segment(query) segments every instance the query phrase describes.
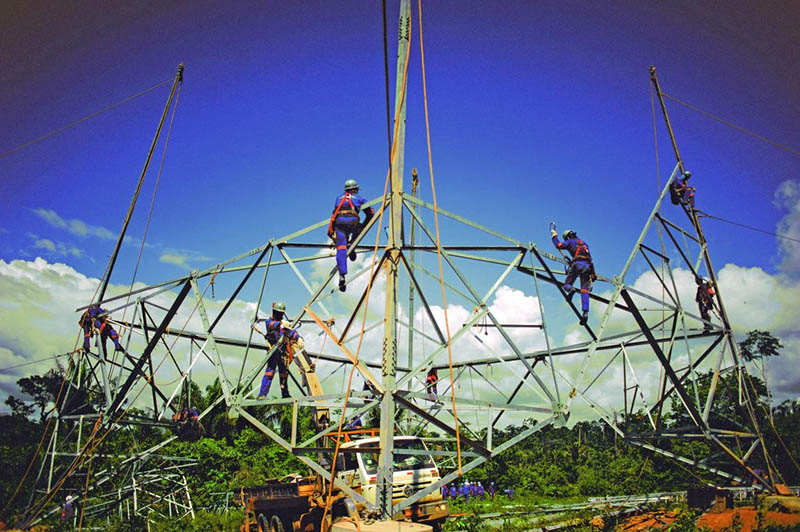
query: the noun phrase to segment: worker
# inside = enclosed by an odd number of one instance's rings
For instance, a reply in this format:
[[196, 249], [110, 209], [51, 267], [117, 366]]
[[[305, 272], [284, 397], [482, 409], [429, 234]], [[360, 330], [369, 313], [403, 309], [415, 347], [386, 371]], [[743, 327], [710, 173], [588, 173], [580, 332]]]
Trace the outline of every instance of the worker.
[[438, 381], [438, 374], [436, 368], [431, 368], [428, 372], [426, 378], [425, 384], [426, 388], [428, 394], [438, 395], [437, 385]]
[[348, 430], [359, 430], [363, 428], [363, 424], [361, 416], [357, 416], [349, 422], [346, 426], [347, 431]]
[[115, 351], [125, 351], [120, 343], [118, 334], [108, 322], [107, 317], [107, 312], [98, 305], [95, 304], [88, 307], [81, 316], [78, 323], [84, 331], [83, 350], [88, 352], [90, 348], [90, 338], [95, 334], [99, 333], [103, 350], [105, 353], [107, 339], [110, 337], [114, 343], [115, 347]]
[[496, 490], [494, 481], [491, 481], [487, 489], [490, 499], [494, 500], [495, 490]]
[[267, 362], [259, 394], [257, 399], [262, 400], [266, 398], [277, 367], [278, 371], [282, 398], [289, 398], [288, 383], [288, 366], [292, 363], [294, 351], [303, 349], [304, 345], [302, 337], [294, 329], [290, 329], [290, 323], [285, 319], [286, 307], [285, 303], [280, 301], [272, 303], [272, 316], [263, 320], [255, 320], [265, 322], [265, 330], [264, 334], [268, 348], [276, 346]]
[[713, 287], [710, 282], [698, 276], [695, 279], [697, 286], [697, 290], [695, 299], [698, 304], [699, 310], [701, 317], [706, 323], [704, 323], [704, 331], [707, 332], [711, 330], [711, 325], [706, 322], [710, 321], [710, 316], [709, 311], [714, 308], [713, 298], [715, 294]]
[[559, 241], [556, 229], [551, 229], [552, 242], [558, 250], [566, 249], [570, 254], [570, 265], [562, 288], [568, 295], [568, 301], [572, 298], [574, 289], [573, 284], [576, 278], [580, 278], [581, 286], [581, 301], [582, 313], [579, 323], [585, 326], [588, 320], [589, 302], [589, 294], [592, 282], [596, 277], [588, 246], [583, 240], [579, 239], [573, 230], [567, 230], [562, 233], [563, 242]]
[[695, 203], [695, 187], [689, 186], [688, 181], [692, 175], [690, 171], [684, 171], [682, 175], [671, 182], [670, 189], [671, 202], [676, 205], [680, 203], [694, 209]]
[[73, 496], [68, 494], [65, 498], [65, 502], [62, 506], [61, 519], [66, 522], [73, 520], [74, 516], [74, 508], [73, 503], [75, 499]]
[[175, 432], [180, 439], [188, 441], [195, 441], [205, 434], [205, 430], [199, 420], [199, 411], [194, 407], [187, 406], [178, 411], [173, 415], [173, 419], [176, 423]]
[[[336, 259], [339, 276], [339, 290], [344, 292], [346, 288], [347, 260], [348, 256], [347, 252], [348, 247], [355, 239], [373, 216], [375, 211], [370, 207], [363, 208], [365, 218], [363, 223], [359, 223], [359, 213], [366, 200], [359, 195], [359, 184], [353, 179], [347, 179], [344, 185], [344, 193], [336, 198], [333, 211], [327, 231], [329, 237], [335, 240], [336, 248]], [[356, 253], [353, 249], [349, 255], [351, 261], [356, 260]]]

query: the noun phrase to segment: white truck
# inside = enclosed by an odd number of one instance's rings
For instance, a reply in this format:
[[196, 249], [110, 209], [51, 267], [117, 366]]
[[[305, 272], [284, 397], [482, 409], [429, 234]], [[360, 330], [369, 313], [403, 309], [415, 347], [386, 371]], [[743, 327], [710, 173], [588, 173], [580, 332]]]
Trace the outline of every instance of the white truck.
[[[352, 519], [356, 513], [362, 515], [365, 508], [363, 504], [358, 504], [334, 487], [329, 501], [327, 489], [320, 481], [319, 477], [302, 477], [295, 475], [281, 480], [274, 480], [265, 485], [241, 490], [239, 502], [245, 507], [245, 522], [241, 532], [315, 532], [323, 530], [322, 521], [325, 505], [329, 506], [325, 530], [340, 519]], [[423, 441], [415, 436], [396, 436], [394, 442], [395, 452], [393, 492], [393, 504], [397, 504], [406, 498], [438, 481], [440, 474]], [[341, 446], [336, 476], [362, 495], [369, 502], [374, 504], [376, 500], [379, 438], [372, 437], [350, 441]], [[411, 521], [428, 525], [438, 532], [449, 513], [447, 502], [443, 500], [440, 490], [435, 490], [405, 510], [392, 516], [393, 521]], [[374, 449], [374, 452], [355, 452], [356, 449]], [[406, 450], [414, 454], [403, 454]]]

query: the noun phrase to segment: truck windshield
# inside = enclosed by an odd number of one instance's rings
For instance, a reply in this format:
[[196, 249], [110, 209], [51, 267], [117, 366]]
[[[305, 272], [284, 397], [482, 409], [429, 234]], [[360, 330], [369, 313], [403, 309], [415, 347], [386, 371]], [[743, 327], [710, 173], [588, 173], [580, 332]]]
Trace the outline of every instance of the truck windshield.
[[[394, 467], [395, 471], [413, 470], [436, 467], [433, 461], [428, 455], [415, 454], [411, 455], [395, 454], [394, 459]], [[379, 455], [377, 448], [375, 453], [359, 453], [363, 462], [367, 474], [370, 475], [376, 474], [378, 465]], [[395, 451], [410, 450], [427, 451], [421, 440], [399, 440], [394, 443]], [[378, 447], [378, 442], [367, 443], [359, 447]]]

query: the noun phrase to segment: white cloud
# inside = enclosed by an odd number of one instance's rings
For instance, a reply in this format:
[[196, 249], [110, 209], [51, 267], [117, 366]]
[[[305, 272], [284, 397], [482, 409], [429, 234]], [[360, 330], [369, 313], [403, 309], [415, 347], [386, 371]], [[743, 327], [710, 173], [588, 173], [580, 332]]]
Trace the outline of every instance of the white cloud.
[[[68, 266], [39, 259], [27, 261], [0, 262], [0, 368], [73, 350], [80, 338], [75, 308], [90, 301], [99, 281], [86, 277]], [[741, 341], [745, 332], [755, 328], [772, 331], [787, 345], [781, 358], [771, 361], [771, 380], [779, 401], [798, 388], [800, 376], [795, 377], [800, 339], [794, 318], [800, 309], [798, 285], [762, 270], [726, 265], [719, 273], [720, 284], [734, 327]], [[488, 306], [501, 323], [533, 324], [542, 322], [535, 296], [507, 286], [500, 286]], [[512, 351], [495, 328], [471, 330], [453, 345], [453, 362], [513, 355]], [[365, 336], [361, 352], [362, 359], [380, 361], [383, 342], [383, 279], [374, 286], [367, 325], [379, 325]], [[214, 331], [220, 337], [247, 339], [256, 303], [236, 300]], [[621, 365], [613, 364], [591, 389], [590, 397], [606, 407], [619, 408], [621, 401]], [[648, 349], [631, 349], [629, 353], [650, 405], [658, 388], [659, 366]], [[507, 393], [514, 388], [524, 373], [523, 364], [514, 361], [482, 370], [491, 383]], [[477, 375], [472, 382], [467, 371], [457, 386], [457, 395], [499, 401], [500, 395]], [[509, 334], [524, 353], [545, 348], [541, 329], [511, 328]], [[300, 330], [310, 351], [323, 350], [328, 353], [344, 356], [314, 324], [305, 324]], [[204, 330], [191, 295], [169, 326], [173, 329]], [[157, 355], [154, 362], [159, 369], [156, 378], [170, 394], [179, 375], [168, 356]], [[227, 378], [236, 380], [243, 361], [243, 350], [219, 346]], [[22, 375], [46, 371], [52, 361], [36, 366], [28, 366], [0, 378], [0, 395], [14, 393], [14, 381]], [[688, 271], [674, 270], [675, 277], [681, 288], [680, 296], [689, 311], [694, 312], [694, 281]], [[358, 294], [357, 285], [367, 281], [355, 280], [333, 313], [337, 319], [336, 332], [345, 325], [345, 308], [351, 308]], [[453, 335], [474, 314], [471, 308], [452, 303], [447, 306]], [[193, 369], [193, 376], [202, 387], [211, 382], [217, 370], [203, 357]], [[545, 406], [537, 385], [524, 385], [517, 399], [521, 404]], [[569, 376], [583, 361], [582, 356], [556, 356], [556, 368]], [[190, 355], [189, 343], [168, 336], [175, 357], [184, 366]], [[433, 327], [420, 305], [414, 313], [415, 327], [434, 337]], [[417, 364], [437, 346], [415, 335], [415, 360]], [[398, 327], [398, 365], [406, 366], [407, 329]], [[217, 299], [203, 300], [210, 320], [214, 320], [225, 303], [218, 289]], [[607, 351], [590, 363], [587, 384], [608, 360]], [[572, 420], [593, 417], [590, 410], [578, 400], [573, 405]], [[175, 297], [175, 291], [156, 296], [151, 302], [168, 309]], [[539, 363], [536, 374], [554, 391], [550, 368]], [[652, 293], [652, 280], [644, 273], [633, 286]], [[245, 374], [262, 360], [263, 351], [249, 353]], [[323, 384], [329, 393], [341, 391], [341, 379], [338, 375]], [[131, 353], [141, 352], [145, 341], [137, 331], [132, 341]], [[318, 360], [319, 375], [324, 378], [334, 370], [335, 365]], [[444, 333], [444, 313], [441, 305], [432, 305], [433, 313]], [[684, 364], [687, 355], [684, 348], [675, 350], [676, 364]], [[583, 337], [565, 330], [563, 337], [568, 344]], [[433, 362], [447, 366], [448, 355], [444, 349]], [[440, 389], [447, 387], [449, 371], [440, 372]], [[558, 386], [563, 401], [570, 387], [559, 379]], [[109, 286], [109, 294], [121, 293], [126, 287]], [[319, 265], [320, 271], [332, 267], [332, 258]], [[352, 337], [357, 339], [361, 318], [354, 325]], [[263, 337], [253, 336], [253, 343], [263, 346]], [[407, 315], [407, 309], [400, 305], [401, 318]], [[116, 311], [112, 317], [122, 319], [122, 311]], [[330, 298], [325, 301], [335, 308], [336, 302]], [[346, 344], [355, 352], [355, 341]], [[154, 310], [156, 321], [163, 311]], [[201, 291], [209, 279], [201, 279]], [[360, 376], [354, 386], [361, 387]]]
[[[747, 332], [756, 329], [770, 332], [781, 340], [786, 347], [781, 357], [769, 361], [772, 368], [778, 370], [772, 382], [777, 399], [796, 398], [796, 391], [800, 386], [800, 376], [794, 369], [800, 361], [800, 327], [796, 318], [800, 313], [800, 282], [782, 274], [772, 275], [757, 267], [746, 268], [727, 263], [718, 273], [717, 278], [730, 323], [738, 341], [743, 340]], [[678, 296], [684, 309], [695, 316], [699, 314], [694, 298], [696, 287], [692, 272], [679, 268], [672, 271], [678, 290]], [[640, 349], [629, 353], [638, 377], [643, 380], [643, 374], [657, 380], [660, 369], [650, 349]], [[689, 354], [696, 357], [709, 343], [696, 341], [686, 346], [679, 342], [673, 352], [673, 368], [681, 368], [687, 363]], [[646, 271], [631, 284], [636, 289], [647, 294], [661, 294], [661, 286], [652, 271]], [[607, 333], [637, 329], [628, 313], [618, 310], [613, 313]], [[605, 395], [614, 381], [611, 377], [606, 384], [601, 379], [594, 398]], [[656, 308], [657, 304], [633, 296], [639, 308]], [[586, 338], [584, 333], [573, 331], [566, 336], [567, 343]], [[590, 363], [590, 372], [599, 370], [601, 360], [606, 361], [604, 356]], [[656, 312], [645, 313], [645, 318], [651, 323], [662, 316]], [[604, 307], [594, 305], [593, 311], [598, 323]], [[691, 318], [687, 318], [687, 327], [700, 328], [700, 323]], [[708, 359], [701, 369], [706, 369], [712, 360]], [[719, 324], [719, 319], [714, 316], [711, 321]]]
[[159, 258], [159, 262], [167, 264], [172, 264], [186, 269], [190, 269], [186, 262], [188, 257], [185, 255], [181, 255], [173, 253], [168, 253], [164, 252]]
[[[790, 211], [778, 222], [776, 232], [796, 240], [800, 240], [800, 180], [787, 180], [780, 184], [775, 194], [774, 202], [777, 207]], [[789, 274], [800, 274], [800, 243], [791, 240], [779, 239], [778, 244], [779, 253], [782, 259], [780, 267], [785, 272]]]
[[66, 220], [59, 215], [53, 210], [41, 208], [37, 208], [32, 210], [35, 214], [52, 226], [60, 229], [64, 229], [74, 235], [81, 237], [87, 237], [91, 236], [107, 240], [111, 240], [115, 238], [115, 234], [103, 227], [91, 225], [77, 219], [72, 219]]
[[159, 262], [166, 264], [171, 264], [186, 270], [190, 270], [198, 264], [198, 263], [210, 261], [212, 258], [187, 250], [183, 250], [167, 249], [159, 257]]
[[64, 257], [72, 257], [79, 258], [83, 256], [84, 254], [82, 250], [72, 245], [59, 242], [55, 242], [46, 238], [40, 238], [36, 235], [28, 233], [28, 236], [34, 240], [34, 248], [36, 249], [45, 250], [49, 256]]
[[54, 252], [56, 248], [54, 243], [48, 239], [37, 239], [34, 244], [34, 247], [38, 249], [44, 249], [49, 251]]

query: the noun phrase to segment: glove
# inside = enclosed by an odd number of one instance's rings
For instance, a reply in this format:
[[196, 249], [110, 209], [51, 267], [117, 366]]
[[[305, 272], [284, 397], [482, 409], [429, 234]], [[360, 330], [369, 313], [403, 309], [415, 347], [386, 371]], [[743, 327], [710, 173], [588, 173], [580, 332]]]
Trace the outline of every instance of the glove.
[[284, 319], [282, 319], [281, 322], [281, 326], [286, 329], [290, 329], [291, 328], [291, 324], [288, 320]]
[[554, 228], [552, 231], [551, 229], [551, 236], [553, 237], [557, 237], [557, 232]]
[[327, 234], [327, 235], [330, 239], [334, 239], [335, 238], [335, 234], [334, 231], [329, 231]]
[[294, 343], [294, 350], [299, 351], [303, 350], [304, 348], [304, 342], [302, 337], [298, 337], [298, 338]]

